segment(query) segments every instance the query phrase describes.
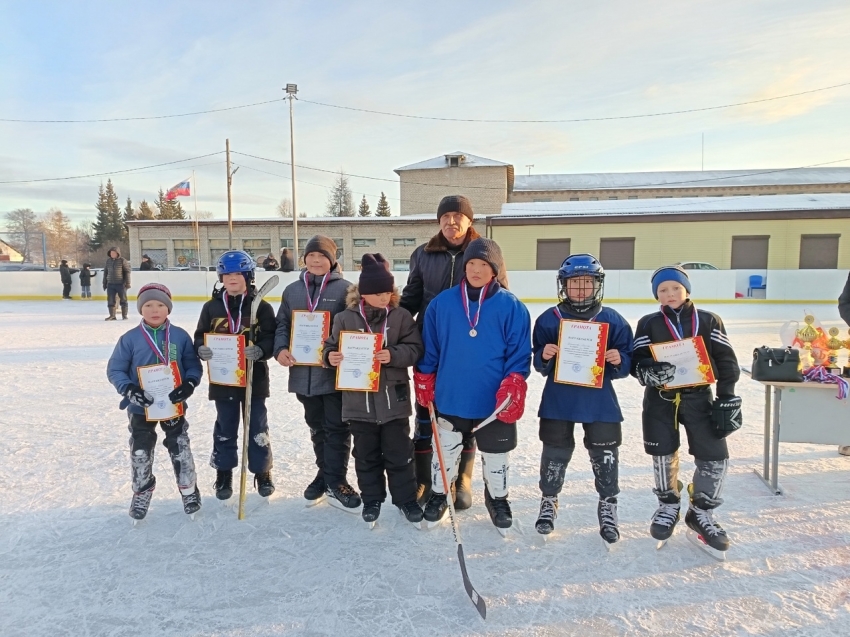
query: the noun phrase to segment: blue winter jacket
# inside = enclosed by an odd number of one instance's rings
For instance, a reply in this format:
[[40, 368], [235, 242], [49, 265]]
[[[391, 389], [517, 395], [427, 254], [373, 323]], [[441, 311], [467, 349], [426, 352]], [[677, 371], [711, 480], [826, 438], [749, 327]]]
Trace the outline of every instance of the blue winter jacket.
[[[531, 351], [530, 342], [530, 316], [526, 307], [512, 293], [500, 287], [491, 297], [489, 291], [484, 301], [475, 337], [470, 336], [470, 325], [465, 312], [462, 299], [462, 286], [456, 286], [437, 295], [427, 308], [423, 329], [424, 355], [417, 366], [422, 373], [436, 373], [435, 403], [441, 413], [471, 419], [484, 419], [496, 409], [496, 393], [503, 379], [516, 372], [526, 378], [530, 372]], [[475, 317], [479, 303], [474, 301], [470, 305], [470, 316]]]
[[621, 362], [618, 367], [605, 363], [602, 388], [595, 388], [564, 384], [554, 382], [555, 357], [543, 362], [542, 353], [546, 344], [558, 344], [560, 319], [587, 320], [570, 314], [563, 305], [546, 309], [536, 320], [533, 335], [534, 368], [547, 377], [538, 414], [542, 418], [584, 423], [601, 422], [623, 422], [623, 417], [613, 385], [611, 380], [628, 377], [630, 369], [633, 346], [633, 332], [627, 321], [615, 310], [604, 306], [593, 321], [609, 324], [608, 339], [606, 350], [615, 349], [620, 352]]
[[[108, 362], [106, 376], [122, 397], [119, 409], [127, 408], [130, 413], [144, 414], [144, 408], [133, 405], [123, 395], [130, 384], [140, 385], [137, 368], [160, 363], [140, 328], [138, 325], [120, 337]], [[199, 384], [203, 373], [203, 368], [194, 348], [192, 339], [186, 331], [172, 324], [170, 328], [170, 360], [176, 360], [182, 381], [193, 380], [195, 385]], [[157, 332], [157, 345], [162, 349], [166, 331], [160, 328]], [[148, 335], [153, 333], [148, 329]]]

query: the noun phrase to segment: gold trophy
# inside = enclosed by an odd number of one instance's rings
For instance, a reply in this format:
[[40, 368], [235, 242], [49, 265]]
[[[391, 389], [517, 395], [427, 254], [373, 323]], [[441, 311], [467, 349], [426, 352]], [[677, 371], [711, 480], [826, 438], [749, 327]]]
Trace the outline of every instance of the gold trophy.
[[841, 371], [838, 365], [838, 352], [844, 345], [844, 341], [838, 337], [840, 330], [836, 327], [831, 327], [828, 331], [829, 337], [826, 342], [827, 352], [828, 357], [826, 366], [828, 371], [833, 374], [839, 374]]
[[804, 319], [805, 325], [796, 331], [796, 339], [802, 344], [801, 353], [801, 361], [803, 370], [810, 368], [814, 365], [812, 350], [812, 344], [819, 336], [817, 329], [813, 325], [816, 318], [812, 315], [806, 315]]

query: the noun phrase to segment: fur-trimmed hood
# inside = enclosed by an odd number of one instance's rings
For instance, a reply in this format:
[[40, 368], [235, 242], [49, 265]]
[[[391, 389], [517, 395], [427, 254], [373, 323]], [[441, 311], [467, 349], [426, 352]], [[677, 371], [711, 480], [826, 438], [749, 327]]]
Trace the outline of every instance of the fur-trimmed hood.
[[[361, 297], [358, 284], [353, 284], [348, 288], [346, 296], [346, 307], [349, 309], [357, 309], [361, 299]], [[399, 307], [401, 297], [397, 286], [394, 286], [391, 298], [388, 306], [392, 309]]]
[[[448, 248], [447, 243], [441, 232], [437, 232], [427, 243], [424, 248], [425, 252], [447, 252]], [[470, 226], [467, 232], [466, 236], [462, 245], [457, 247], [462, 251], [465, 250], [469, 242], [482, 236], [477, 232], [473, 226]]]

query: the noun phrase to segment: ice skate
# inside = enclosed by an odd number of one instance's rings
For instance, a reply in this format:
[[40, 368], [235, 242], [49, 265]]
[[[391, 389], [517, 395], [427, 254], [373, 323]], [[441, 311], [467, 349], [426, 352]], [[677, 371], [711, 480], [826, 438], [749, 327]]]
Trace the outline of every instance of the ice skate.
[[431, 491], [431, 495], [424, 508], [423, 516], [426, 523], [426, 528], [430, 530], [439, 525], [445, 517], [448, 508], [447, 495]]
[[129, 513], [130, 517], [134, 519], [134, 526], [146, 517], [150, 504], [153, 492], [155, 488], [156, 482], [155, 478], [152, 478], [150, 485], [146, 488], [138, 492], [134, 492], [131, 502]]
[[490, 516], [492, 522], [502, 536], [506, 537], [509, 529], [512, 525], [512, 514], [509, 502], [507, 496], [499, 498], [490, 496], [489, 490], [485, 486], [485, 505]]
[[554, 521], [557, 517], [558, 503], [558, 496], [542, 496], [538, 518], [535, 525], [537, 532], [545, 536], [550, 534], [554, 529]]
[[326, 492], [329, 504], [334, 507], [353, 514], [358, 514], [361, 504], [361, 499], [357, 492], [349, 485], [344, 483], [336, 488], [328, 488]]
[[713, 510], [696, 508], [692, 503], [685, 517], [685, 523], [689, 528], [688, 539], [715, 559], [719, 561], [725, 561], [725, 553], [728, 549], [730, 544], [726, 531], [713, 519]]
[[408, 521], [414, 524], [417, 528], [421, 528], [420, 524], [422, 523], [424, 514], [423, 509], [415, 499], [398, 506], [400, 512], [406, 519]]
[[619, 541], [620, 537], [618, 526], [617, 501], [617, 497], [611, 497], [599, 500], [597, 510], [598, 518], [600, 529], [600, 534], [605, 544], [606, 549], [610, 551], [615, 543]]
[[254, 475], [254, 483], [260, 496], [267, 499], [274, 493], [275, 487], [272, 481], [270, 472], [260, 473]]
[[369, 501], [363, 503], [362, 511], [361, 515], [363, 520], [368, 524], [370, 529], [374, 529], [381, 510], [381, 501]]
[[232, 497], [233, 492], [232, 485], [232, 470], [217, 470], [217, 477], [214, 486], [216, 497], [219, 500], [225, 501]]
[[181, 494], [183, 504], [184, 512], [189, 515], [192, 520], [194, 520], [196, 512], [200, 510], [201, 506], [201, 498], [199, 490], [196, 484], [193, 492], [189, 494]]
[[662, 549], [672, 535], [676, 525], [680, 518], [680, 496], [678, 492], [672, 491], [658, 494], [658, 507], [652, 517], [650, 528], [650, 533], [653, 538], [657, 540], [656, 549]]
[[308, 507], [312, 507], [324, 501], [326, 496], [327, 486], [323, 477], [320, 473], [305, 489], [303, 495], [308, 502], [306, 506]]

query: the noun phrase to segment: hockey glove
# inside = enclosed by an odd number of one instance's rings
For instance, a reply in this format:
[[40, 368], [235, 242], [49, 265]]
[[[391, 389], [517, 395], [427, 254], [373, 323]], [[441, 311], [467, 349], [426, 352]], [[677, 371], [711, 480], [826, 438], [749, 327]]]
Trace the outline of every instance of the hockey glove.
[[124, 395], [131, 404], [143, 408], [148, 407], [153, 404], [154, 398], [139, 386], [131, 383], [124, 392]]
[[196, 385], [194, 381], [190, 380], [186, 380], [179, 386], [169, 393], [168, 398], [174, 404], [185, 402], [193, 393]]
[[414, 371], [413, 375], [416, 401], [421, 406], [426, 407], [435, 400], [435, 390], [436, 374], [432, 373], [425, 373]]
[[737, 396], [718, 397], [713, 402], [711, 410], [711, 419], [715, 434], [719, 438], [724, 438], [742, 427], [742, 399]]
[[199, 358], [203, 361], [210, 361], [213, 357], [213, 351], [209, 346], [203, 345], [198, 348], [197, 353]]
[[250, 345], [245, 348], [244, 352], [247, 360], [255, 361], [259, 361], [263, 356], [263, 351], [259, 346], [255, 345]]
[[659, 388], [675, 379], [676, 366], [667, 362], [663, 362], [647, 359], [637, 363], [636, 368], [636, 375], [639, 382], [642, 386], [654, 387]]
[[524, 406], [527, 387], [526, 381], [519, 373], [512, 373], [503, 380], [496, 394], [496, 406], [501, 405], [506, 399], [510, 398], [510, 402], [506, 408], [498, 415], [499, 420], [506, 423], [514, 423], [522, 417], [524, 410]]

